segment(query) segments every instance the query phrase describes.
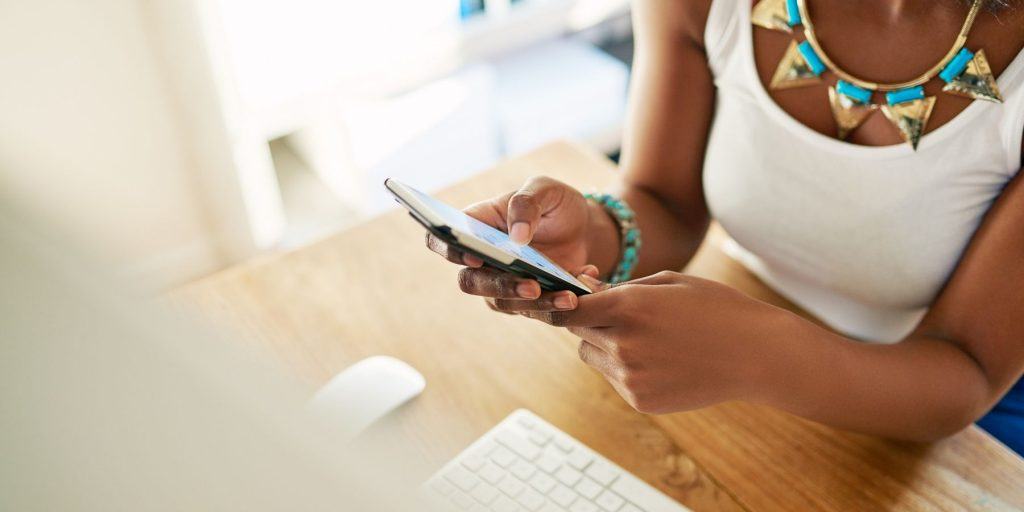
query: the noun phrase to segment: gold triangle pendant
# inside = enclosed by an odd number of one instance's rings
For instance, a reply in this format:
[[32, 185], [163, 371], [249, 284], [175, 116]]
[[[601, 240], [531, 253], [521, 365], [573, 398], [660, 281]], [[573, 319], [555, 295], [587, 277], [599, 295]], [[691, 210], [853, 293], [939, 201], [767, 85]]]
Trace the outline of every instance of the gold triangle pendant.
[[936, 98], [933, 96], [891, 105], [882, 105], [881, 109], [886, 118], [896, 127], [905, 141], [911, 144], [912, 148], [916, 150], [934, 106]]
[[791, 33], [792, 29], [788, 23], [788, 13], [786, 4], [786, 0], [759, 0], [752, 12], [751, 20], [754, 25], [773, 30], [777, 30]]
[[957, 77], [944, 86], [943, 91], [948, 93], [973, 99], [979, 99], [1002, 104], [1002, 98], [996, 81], [992, 74], [989, 64], [983, 50], [978, 50], [968, 64], [965, 70]]
[[816, 75], [799, 50], [796, 41], [792, 41], [787, 49], [774, 74], [770, 84], [771, 89], [785, 89], [813, 85], [821, 82], [821, 79]]
[[876, 110], [877, 106], [873, 104], [867, 104], [861, 103], [843, 94], [838, 93], [835, 87], [829, 87], [829, 97], [832, 113], [838, 129], [838, 138], [843, 140], [867, 118], [872, 113]]

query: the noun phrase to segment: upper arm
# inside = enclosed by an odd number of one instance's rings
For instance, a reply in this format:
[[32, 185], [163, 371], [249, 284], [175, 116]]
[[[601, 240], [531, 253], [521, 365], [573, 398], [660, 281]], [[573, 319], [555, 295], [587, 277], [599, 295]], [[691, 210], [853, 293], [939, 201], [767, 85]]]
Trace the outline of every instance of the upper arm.
[[703, 36], [710, 0], [639, 0], [634, 3], [635, 53], [628, 118], [623, 146], [622, 163], [626, 183], [652, 192], [686, 221], [704, 223], [707, 219], [707, 208], [704, 201], [701, 177], [705, 148], [714, 108], [714, 87], [703, 46]]
[[1003, 191], [984, 219], [947, 284], [917, 329], [915, 335], [944, 339], [954, 343], [972, 357], [985, 375], [990, 393], [988, 407], [996, 402], [1024, 371], [1024, 170], [1021, 170]]

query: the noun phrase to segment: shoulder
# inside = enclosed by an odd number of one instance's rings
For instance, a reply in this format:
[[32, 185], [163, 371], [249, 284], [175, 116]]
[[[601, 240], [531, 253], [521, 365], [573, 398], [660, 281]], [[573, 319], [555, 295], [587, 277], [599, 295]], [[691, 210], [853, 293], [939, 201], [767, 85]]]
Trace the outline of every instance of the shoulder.
[[[715, 0], [634, 0], [634, 7], [635, 21], [638, 31], [670, 37], [680, 42], [691, 43], [703, 47], [704, 43], [704, 33], [711, 7]], [[746, 2], [751, 0], [717, 0], [721, 1], [735, 1]]]

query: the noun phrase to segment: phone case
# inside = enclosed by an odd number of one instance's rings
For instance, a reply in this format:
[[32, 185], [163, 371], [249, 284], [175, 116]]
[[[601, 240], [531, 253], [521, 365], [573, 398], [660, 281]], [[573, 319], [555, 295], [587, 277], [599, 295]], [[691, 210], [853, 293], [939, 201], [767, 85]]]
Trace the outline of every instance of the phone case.
[[509, 261], [502, 261], [493, 256], [477, 250], [461, 242], [447, 225], [437, 225], [424, 218], [395, 191], [390, 185], [391, 179], [385, 181], [385, 186], [394, 197], [398, 203], [404, 207], [412, 218], [434, 235], [448, 244], [479, 258], [492, 267], [526, 278], [536, 279], [544, 290], [551, 291], [567, 290], [579, 295], [585, 295], [591, 292], [521, 260], [513, 258]]

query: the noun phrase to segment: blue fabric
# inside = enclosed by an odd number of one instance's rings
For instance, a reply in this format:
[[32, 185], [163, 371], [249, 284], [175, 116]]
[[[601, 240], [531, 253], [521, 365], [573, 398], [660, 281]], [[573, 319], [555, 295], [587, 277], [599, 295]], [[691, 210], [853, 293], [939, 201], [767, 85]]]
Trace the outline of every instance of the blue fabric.
[[962, 48], [952, 61], [940, 72], [939, 77], [944, 81], [948, 83], [960, 75], [966, 68], [969, 62], [973, 59], [974, 55], [971, 51], [965, 48]]
[[1024, 455], [1024, 379], [1020, 379], [994, 408], [985, 416], [980, 419], [977, 424], [1019, 454]]

